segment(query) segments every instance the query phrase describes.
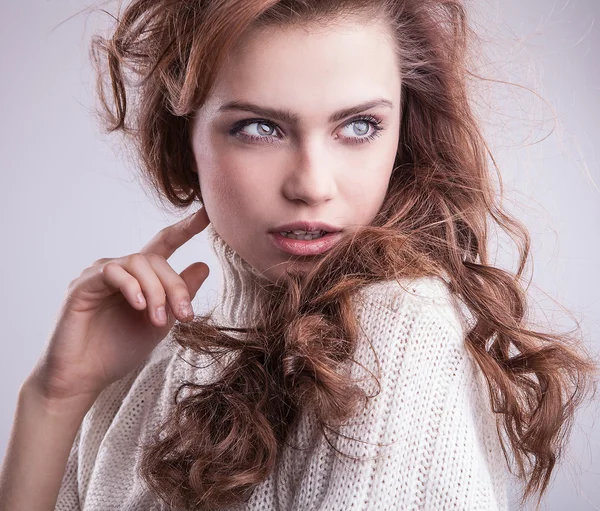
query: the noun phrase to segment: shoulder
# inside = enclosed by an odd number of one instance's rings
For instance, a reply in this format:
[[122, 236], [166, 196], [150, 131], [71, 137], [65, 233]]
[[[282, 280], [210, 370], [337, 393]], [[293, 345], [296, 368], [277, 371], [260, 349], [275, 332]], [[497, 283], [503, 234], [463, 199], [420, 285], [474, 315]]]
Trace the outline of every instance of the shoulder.
[[429, 276], [408, 279], [410, 278], [377, 282], [368, 285], [361, 289], [354, 298], [357, 314], [360, 318], [362, 323], [370, 323], [374, 321], [382, 325], [386, 324], [392, 327], [409, 330], [422, 329], [430, 330], [431, 328], [454, 331], [456, 338], [461, 341], [472, 320], [472, 315], [460, 297], [453, 293], [448, 283], [443, 279], [438, 277]]
[[369, 375], [373, 373], [381, 377], [381, 384], [392, 392], [397, 392], [397, 384], [412, 389], [412, 384], [418, 382], [422, 393], [424, 387], [435, 388], [434, 382], [443, 382], [442, 388], [448, 388], [451, 382], [461, 378], [467, 373], [475, 375], [478, 371], [475, 361], [469, 351], [466, 340], [471, 320], [470, 314], [460, 298], [454, 294], [445, 280], [433, 277], [422, 277], [415, 279], [404, 279], [397, 281], [387, 281], [370, 284], [357, 293], [356, 314], [358, 327], [356, 348], [352, 372], [361, 379], [366, 378], [366, 390], [376, 392], [379, 385]]

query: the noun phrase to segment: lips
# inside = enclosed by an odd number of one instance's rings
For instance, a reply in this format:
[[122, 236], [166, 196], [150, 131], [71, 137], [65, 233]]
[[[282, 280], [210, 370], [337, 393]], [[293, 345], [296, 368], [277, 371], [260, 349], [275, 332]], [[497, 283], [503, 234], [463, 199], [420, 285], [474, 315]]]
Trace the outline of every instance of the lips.
[[276, 247], [284, 252], [292, 255], [307, 256], [319, 255], [329, 250], [340, 240], [342, 233], [338, 232], [328, 233], [321, 237], [313, 240], [300, 240], [284, 237], [279, 232], [275, 232], [268, 235]]

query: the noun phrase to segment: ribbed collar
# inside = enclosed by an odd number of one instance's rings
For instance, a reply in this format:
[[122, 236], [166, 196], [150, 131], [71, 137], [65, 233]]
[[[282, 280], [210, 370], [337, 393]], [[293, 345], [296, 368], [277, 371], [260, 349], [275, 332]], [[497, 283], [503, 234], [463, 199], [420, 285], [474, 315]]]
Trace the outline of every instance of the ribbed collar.
[[263, 286], [269, 282], [261, 273], [256, 270], [226, 243], [213, 227], [211, 222], [206, 229], [210, 245], [221, 266], [221, 281], [219, 287], [217, 304], [213, 311], [213, 317], [220, 324], [237, 328], [244, 327], [252, 323], [257, 313], [257, 306], [264, 293]]

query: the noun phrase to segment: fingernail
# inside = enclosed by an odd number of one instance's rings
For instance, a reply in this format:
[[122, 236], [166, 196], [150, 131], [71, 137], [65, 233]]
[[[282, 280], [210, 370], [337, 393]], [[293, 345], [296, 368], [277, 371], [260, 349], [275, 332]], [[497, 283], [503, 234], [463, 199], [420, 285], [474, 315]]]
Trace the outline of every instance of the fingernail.
[[193, 311], [189, 303], [185, 302], [181, 302], [179, 305], [179, 309], [181, 314], [186, 317], [189, 316], [193, 315]]
[[161, 322], [166, 322], [166, 312], [164, 307], [163, 306], [159, 306], [156, 311], [156, 315], [157, 319]]

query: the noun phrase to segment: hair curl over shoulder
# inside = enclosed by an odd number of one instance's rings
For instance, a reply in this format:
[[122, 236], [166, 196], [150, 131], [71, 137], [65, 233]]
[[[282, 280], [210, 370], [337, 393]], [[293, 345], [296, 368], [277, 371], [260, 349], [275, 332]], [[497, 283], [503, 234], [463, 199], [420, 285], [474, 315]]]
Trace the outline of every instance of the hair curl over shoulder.
[[[469, 27], [461, 0], [133, 0], [119, 17], [109, 38], [94, 37], [91, 54], [98, 69], [98, 91], [103, 107], [103, 119], [109, 131], [121, 131], [135, 146], [146, 180], [161, 197], [180, 208], [202, 199], [190, 142], [190, 119], [207, 97], [227, 53], [247, 30], [268, 25], [326, 23], [346, 14], [381, 17], [388, 22], [402, 75], [402, 115], [399, 147], [387, 195], [376, 220], [336, 246], [307, 275], [290, 274], [284, 284], [271, 287], [258, 324], [244, 331], [242, 340], [200, 316], [192, 324], [177, 324], [173, 332], [178, 343], [199, 352], [234, 351], [237, 355], [218, 380], [179, 401], [163, 430], [164, 437], [145, 447], [141, 473], [155, 493], [172, 505], [200, 509], [212, 509], [243, 500], [271, 472], [278, 452], [304, 407], [314, 409], [324, 432], [353, 415], [364, 396], [338, 368], [353, 355], [358, 329], [352, 313], [351, 296], [371, 282], [427, 275], [445, 276], [476, 318], [464, 341], [486, 378], [491, 405], [511, 447], [517, 474], [527, 483], [520, 503], [539, 491], [538, 506], [565, 444], [576, 409], [594, 382], [597, 367], [574, 336], [542, 332], [527, 327], [527, 297], [522, 277], [529, 257], [529, 237], [524, 227], [504, 211], [494, 191], [488, 158], [490, 154], [470, 106], [467, 88]], [[489, 229], [492, 223], [507, 232], [519, 248], [519, 265], [514, 273], [490, 265], [487, 249]], [[111, 102], [107, 100], [105, 77], [109, 77]], [[134, 83], [127, 81], [131, 74], [142, 78]], [[127, 103], [132, 96], [136, 101], [132, 109]], [[505, 440], [501, 443], [508, 462]]]

